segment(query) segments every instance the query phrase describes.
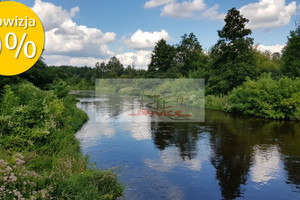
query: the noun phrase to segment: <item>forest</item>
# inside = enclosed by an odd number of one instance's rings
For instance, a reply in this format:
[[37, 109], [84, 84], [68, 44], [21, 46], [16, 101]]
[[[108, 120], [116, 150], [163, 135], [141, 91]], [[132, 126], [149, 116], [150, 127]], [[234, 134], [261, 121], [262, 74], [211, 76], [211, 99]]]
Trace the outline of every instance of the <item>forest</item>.
[[133, 65], [125, 66], [114, 56], [107, 62], [97, 62], [94, 67], [64, 66], [48, 66], [41, 57], [29, 71], [17, 76], [9, 77], [0, 76], [0, 172], [0, 199], [11, 199], [21, 197], [25, 199], [99, 199], [115, 199], [122, 195], [123, 188], [118, 181], [115, 173], [110, 170], [98, 170], [88, 161], [88, 157], [82, 157], [79, 147], [79, 143], [73, 134], [88, 120], [87, 115], [76, 107], [76, 99], [67, 94], [73, 90], [94, 89], [96, 79], [103, 78], [201, 78], [205, 79], [205, 108], [279, 120], [300, 120], [300, 23], [291, 31], [286, 44], [282, 52], [274, 53], [260, 51], [254, 44], [253, 40], [250, 36], [252, 31], [246, 28], [248, 20], [241, 15], [237, 9], [231, 8], [225, 18], [225, 24], [222, 30], [218, 30], [219, 40], [208, 52], [204, 51], [196, 36], [192, 33], [183, 35], [180, 42], [172, 46], [162, 39], [156, 43], [147, 70], [138, 69]]

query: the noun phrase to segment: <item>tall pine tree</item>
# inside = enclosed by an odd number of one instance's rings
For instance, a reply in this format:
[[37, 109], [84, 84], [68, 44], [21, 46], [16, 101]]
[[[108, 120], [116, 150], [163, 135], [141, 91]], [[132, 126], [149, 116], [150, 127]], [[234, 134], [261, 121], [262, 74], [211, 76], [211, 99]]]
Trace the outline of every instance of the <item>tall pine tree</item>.
[[209, 88], [208, 93], [215, 94], [226, 94], [235, 87], [242, 84], [246, 79], [247, 75], [252, 78], [257, 74], [255, 64], [254, 53], [252, 49], [253, 42], [253, 38], [247, 37], [252, 33], [250, 29], [245, 28], [246, 24], [250, 21], [243, 17], [237, 9], [233, 8], [228, 11], [228, 12], [225, 18], [225, 24], [222, 30], [217, 31], [220, 38], [217, 43], [212, 49], [211, 53], [212, 61], [210, 67]]

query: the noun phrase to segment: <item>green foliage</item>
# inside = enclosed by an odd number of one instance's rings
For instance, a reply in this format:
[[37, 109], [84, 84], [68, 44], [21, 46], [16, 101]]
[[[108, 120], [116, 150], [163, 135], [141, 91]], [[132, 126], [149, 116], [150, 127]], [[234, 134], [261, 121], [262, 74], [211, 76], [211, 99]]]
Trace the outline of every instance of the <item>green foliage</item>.
[[245, 28], [245, 24], [249, 21], [241, 15], [239, 11], [232, 7], [228, 12], [225, 18], [226, 23], [222, 30], [218, 31], [219, 37], [218, 43], [212, 48], [211, 53], [210, 75], [208, 83], [209, 83], [209, 88], [208, 93], [213, 94], [226, 94], [235, 87], [242, 84], [246, 80], [246, 76], [253, 77], [257, 74], [255, 65], [254, 54], [252, 49], [253, 39], [246, 36], [251, 34], [251, 30]]
[[23, 73], [19, 75], [18, 76], [29, 81], [35, 85], [36, 86], [42, 89], [46, 89], [47, 85], [51, 84], [53, 82], [54, 78], [56, 75], [53, 73], [52, 73], [51, 69], [48, 68], [42, 59], [39, 59], [34, 65], [34, 66], [24, 73]]
[[6, 85], [4, 88], [4, 94], [3, 94], [1, 103], [0, 108], [2, 115], [6, 115], [12, 112], [14, 107], [18, 106], [20, 101], [19, 99], [14, 93], [9, 85]]
[[200, 107], [204, 107], [204, 87], [203, 89], [201, 83], [199, 80], [195, 79], [188, 79], [183, 78], [179, 79], [168, 79], [163, 82], [163, 81], [149, 93], [148, 91], [148, 95], [151, 94], [153, 96], [157, 95], [162, 97], [163, 99], [164, 100], [172, 102], [176, 104], [187, 105], [197, 106]]
[[156, 77], [157, 78], [170, 78], [175, 76], [176, 78], [176, 73], [180, 72], [178, 70], [177, 72], [175, 68], [176, 64], [175, 57], [176, 53], [176, 49], [172, 46], [167, 44], [165, 40], [161, 38], [161, 40], [157, 42], [155, 47], [152, 53], [151, 59], [151, 63], [149, 65], [148, 70], [147, 77], [152, 78]]
[[112, 57], [106, 66], [107, 69], [110, 74], [107, 78], [112, 78], [120, 76], [123, 72], [124, 68], [123, 66], [120, 62], [116, 57]]
[[62, 114], [63, 107], [62, 104], [52, 92], [45, 92], [40, 90], [29, 83], [24, 83], [13, 87], [14, 92], [9, 85], [4, 88], [6, 90], [1, 102], [1, 109], [0, 122], [1, 126], [0, 133], [4, 138], [4, 140], [0, 141], [4, 147], [24, 147], [33, 145], [35, 143], [42, 143], [46, 142], [45, 139], [50, 133], [56, 129]]
[[33, 171], [26, 170], [26, 166], [24, 166], [25, 160], [24, 162], [24, 157], [20, 153], [16, 154], [7, 162], [4, 160], [0, 160], [0, 186], [1, 184], [0, 191], [0, 198], [3, 199], [49, 199], [53, 198], [49, 194], [51, 188], [40, 188], [38, 184], [41, 178], [40, 175]]
[[207, 64], [207, 56], [203, 55], [202, 48], [196, 37], [193, 33], [190, 33], [188, 37], [186, 33], [181, 37], [182, 39], [179, 45], [178, 44], [176, 48], [177, 54], [176, 53], [177, 66], [182, 76], [188, 77], [189, 73], [189, 72], [197, 70], [199, 68], [204, 68], [205, 64]]
[[64, 185], [61, 185], [61, 189], [63, 194], [65, 194], [64, 198], [76, 200], [88, 199], [99, 200], [110, 200], [115, 199], [121, 195], [123, 191], [123, 189], [118, 183], [116, 175], [111, 171], [90, 170], [86, 170], [83, 174], [77, 174], [71, 177], [66, 181]]
[[272, 54], [269, 52], [268, 51], [262, 52], [257, 49], [254, 49], [254, 58], [256, 63], [257, 69], [259, 74], [267, 73], [271, 73], [273, 78], [274, 77], [277, 78], [281, 76], [282, 74], [280, 68], [281, 62], [280, 57], [280, 53], [279, 55], [275, 53], [276, 54]]
[[[79, 143], [74, 134], [82, 125], [87, 119], [87, 115], [75, 105], [77, 101], [74, 97], [61, 95], [62, 99], [58, 98], [56, 94], [60, 95], [60, 88], [64, 88], [64, 83], [58, 83], [52, 86], [54, 90], [48, 91], [43, 91], [27, 82], [25, 82], [12, 86], [6, 85], [1, 101], [0, 108], [1, 112], [0, 119], [0, 156], [6, 160], [0, 160], [0, 185], [8, 179], [13, 179], [0, 188], [0, 199], [4, 194], [10, 197], [5, 199], [21, 198], [42, 199], [68, 199], [68, 195], [72, 196], [72, 199], [82, 199], [84, 190], [74, 190], [71, 188], [63, 189], [70, 185], [78, 186], [85, 182], [87, 187], [84, 189], [93, 188], [102, 188], [89, 194], [90, 199], [96, 199], [100, 197], [114, 199], [122, 194], [122, 189], [113, 173], [96, 169], [87, 169], [88, 162], [86, 157], [83, 157], [80, 151]], [[10, 159], [10, 155], [14, 155], [17, 152], [22, 152], [23, 156], [16, 156]], [[30, 176], [36, 173], [40, 174], [37, 176]], [[8, 169], [8, 174], [2, 170]]]
[[221, 96], [207, 95], [205, 98], [205, 107], [209, 109], [216, 110], [218, 110], [226, 112], [230, 111], [231, 106], [229, 100], [228, 96]]
[[291, 31], [290, 33], [290, 37], [288, 37], [288, 41], [283, 51], [282, 58], [283, 63], [282, 66], [282, 70], [284, 74], [290, 77], [300, 77], [300, 26], [299, 24], [297, 28], [295, 31]]
[[50, 87], [51, 89], [58, 98], [62, 98], [67, 96], [70, 91], [70, 87], [67, 84], [67, 83], [61, 80], [54, 82]]
[[296, 78], [295, 80], [285, 77], [281, 78], [277, 80], [272, 79], [270, 74], [264, 74], [256, 81], [248, 79], [243, 85], [239, 87], [234, 89], [229, 96], [231, 105], [231, 111], [246, 114], [252, 115], [260, 117], [276, 119], [294, 119], [300, 120], [300, 79]]

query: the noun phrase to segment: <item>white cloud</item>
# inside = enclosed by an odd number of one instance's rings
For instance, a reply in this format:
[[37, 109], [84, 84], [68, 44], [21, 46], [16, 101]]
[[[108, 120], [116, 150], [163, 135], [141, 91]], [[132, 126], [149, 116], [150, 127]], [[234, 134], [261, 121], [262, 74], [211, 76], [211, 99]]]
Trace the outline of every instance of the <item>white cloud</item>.
[[[80, 11], [79, 7], [75, 7], [70, 10], [70, 12], [60, 7], [48, 2], [44, 2], [40, 0], [36, 0], [32, 9], [34, 10], [41, 20], [44, 26], [45, 32], [45, 51], [43, 56], [46, 60], [47, 63], [52, 63], [73, 64], [74, 61], [78, 61], [77, 66], [84, 60], [88, 61], [88, 59], [93, 58], [106, 59], [113, 56], [113, 52], [110, 51], [107, 45], [115, 40], [116, 34], [112, 32], [103, 33], [102, 31], [98, 29], [76, 24], [72, 19]], [[67, 63], [61, 60], [63, 57], [72, 63]], [[57, 61], [52, 60], [57, 57]], [[52, 59], [48, 62], [47, 58]], [[94, 66], [94, 62], [93, 64], [89, 66]]]
[[216, 4], [213, 7], [209, 8], [207, 6], [204, 2], [204, 0], [192, 0], [179, 2], [176, 0], [165, 0], [161, 1], [157, 0], [150, 0], [152, 1], [147, 1], [144, 6], [146, 8], [151, 8], [159, 6], [164, 5], [160, 14], [162, 16], [164, 16], [176, 18], [193, 18], [200, 19], [207, 18], [213, 20], [223, 20], [225, 16], [225, 14], [221, 14], [217, 11], [220, 5]]
[[73, 8], [72, 8], [70, 13], [70, 17], [75, 17], [78, 11], [79, 13], [80, 10], [78, 6]]
[[35, 0], [35, 1], [34, 5], [32, 9], [39, 17], [43, 24], [45, 31], [48, 31], [54, 28], [60, 27], [64, 22], [65, 20], [75, 16], [78, 11], [79, 13], [79, 7], [72, 8], [70, 12], [69, 12], [61, 7], [48, 2], [43, 2], [40, 0]]
[[259, 29], [261, 28], [267, 30], [278, 27], [286, 25], [290, 23], [291, 18], [295, 13], [296, 15], [297, 5], [295, 1], [291, 2], [287, 6], [285, 0], [258, 0], [260, 1], [256, 3], [252, 3], [244, 6], [240, 9], [242, 15], [248, 19], [249, 19], [249, 23], [247, 25], [248, 28], [255, 29]]
[[265, 51], [269, 51], [270, 53], [274, 53], [276, 52], [281, 53], [281, 52], [283, 49], [285, 45], [276, 44], [276, 45], [271, 46], [267, 46], [260, 44], [258, 46], [257, 44], [257, 49], [264, 52]]
[[108, 49], [107, 44], [115, 40], [116, 34], [109, 32], [104, 34], [101, 30], [93, 28], [89, 28], [85, 26], [79, 26], [70, 19], [64, 22], [59, 28], [56, 28], [46, 32], [46, 43], [45, 47], [47, 54], [54, 54], [74, 56], [80, 57], [91, 56], [96, 57], [105, 58], [113, 56], [113, 53]]
[[205, 2], [204, 4], [203, 0], [194, 0], [192, 1], [184, 1], [180, 3], [173, 3], [175, 2], [165, 5], [165, 6], [162, 11], [161, 16], [166, 16], [178, 18], [185, 18], [190, 17], [193, 15], [194, 11], [200, 11], [205, 9], [206, 7]]
[[134, 63], [136, 66], [136, 68], [143, 69], [147, 69], [148, 64], [150, 63], [151, 55], [151, 51], [139, 50], [141, 51], [133, 52], [128, 52], [121, 54], [120, 54], [116, 56], [125, 67], [128, 65], [132, 65]]
[[171, 37], [168, 34], [168, 32], [164, 30], [162, 30], [159, 32], [143, 32], [143, 31], [139, 29], [130, 37], [131, 38], [124, 41], [124, 43], [129, 47], [138, 50], [145, 49], [143, 50], [149, 49], [151, 49], [157, 44], [155, 43], [161, 39], [163, 39], [167, 40]]
[[151, 0], [146, 2], [145, 3], [144, 8], [151, 8], [167, 4], [172, 3], [176, 0]]
[[220, 5], [216, 4], [212, 7], [207, 9], [203, 12], [202, 12], [201, 16], [205, 18], [208, 18], [212, 20], [218, 20], [223, 21], [226, 15], [227, 14], [218, 13], [218, 10], [219, 6]]
[[104, 60], [100, 60], [96, 58], [92, 57], [75, 57], [60, 55], [42, 55], [42, 57], [47, 61], [45, 62], [49, 65], [59, 66], [63, 65], [82, 66], [88, 66], [92, 67], [95, 66], [95, 63], [104, 61], [107, 62], [108, 60], [109, 59]]

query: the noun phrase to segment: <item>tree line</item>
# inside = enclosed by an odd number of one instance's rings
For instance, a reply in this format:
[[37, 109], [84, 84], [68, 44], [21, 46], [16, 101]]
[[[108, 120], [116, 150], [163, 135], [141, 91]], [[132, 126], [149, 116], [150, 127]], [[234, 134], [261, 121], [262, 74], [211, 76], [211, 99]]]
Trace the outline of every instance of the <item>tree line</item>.
[[[298, 86], [300, 71], [300, 24], [294, 30], [290, 32], [287, 43], [282, 52], [271, 53], [267, 51], [263, 52], [259, 50], [254, 44], [251, 35], [252, 31], [246, 27], [249, 20], [242, 16], [237, 9], [233, 8], [228, 11], [225, 20], [225, 24], [223, 28], [218, 31], [219, 38], [216, 44], [211, 47], [208, 51], [204, 51], [196, 36], [192, 33], [182, 35], [180, 43], [173, 45], [168, 44], [166, 40], [162, 39], [157, 42], [152, 52], [151, 59], [147, 70], [137, 69], [134, 63], [125, 67], [116, 57], [112, 57], [107, 63], [103, 62], [96, 62], [95, 67], [53, 66], [46, 66], [42, 59], [37, 62], [34, 67], [19, 76], [9, 77], [0, 77], [0, 90], [7, 84], [16, 83], [24, 78], [29, 81], [39, 88], [48, 90], [53, 89], [61, 96], [66, 95], [68, 89], [93, 89], [97, 78], [204, 78], [206, 85], [205, 91], [208, 101], [207, 107], [227, 111], [234, 111], [244, 113], [243, 109], [232, 109], [240, 106], [234, 105], [233, 97], [228, 98], [234, 94], [237, 95], [242, 95], [236, 92], [238, 87], [251, 88], [251, 84], [258, 83], [256, 93], [259, 87], [263, 93], [269, 93], [264, 82], [266, 79], [269, 84], [274, 83], [274, 90], [278, 91], [277, 95], [282, 96], [282, 98], [274, 99], [271, 94], [269, 99], [261, 99], [261, 96], [254, 97], [253, 91], [249, 90], [249, 94], [241, 94], [248, 97], [253, 97], [256, 101], [250, 102], [251, 106], [256, 109], [261, 102], [265, 102], [267, 110], [271, 109], [275, 112], [280, 112], [291, 109], [290, 113], [300, 113], [300, 102], [296, 99], [299, 94]], [[290, 79], [285, 81], [291, 83], [290, 87], [296, 88], [285, 92], [279, 87], [279, 80]], [[283, 102], [292, 97], [295, 101], [290, 99], [288, 102], [295, 102], [291, 105]], [[250, 104], [245, 100], [238, 103], [241, 104]], [[269, 108], [278, 103], [281, 106], [274, 108]], [[264, 114], [260, 114], [256, 116], [267, 116]], [[230, 106], [223, 106], [224, 103]], [[289, 108], [282, 108], [282, 105]], [[284, 93], [279, 95], [280, 91]]]

